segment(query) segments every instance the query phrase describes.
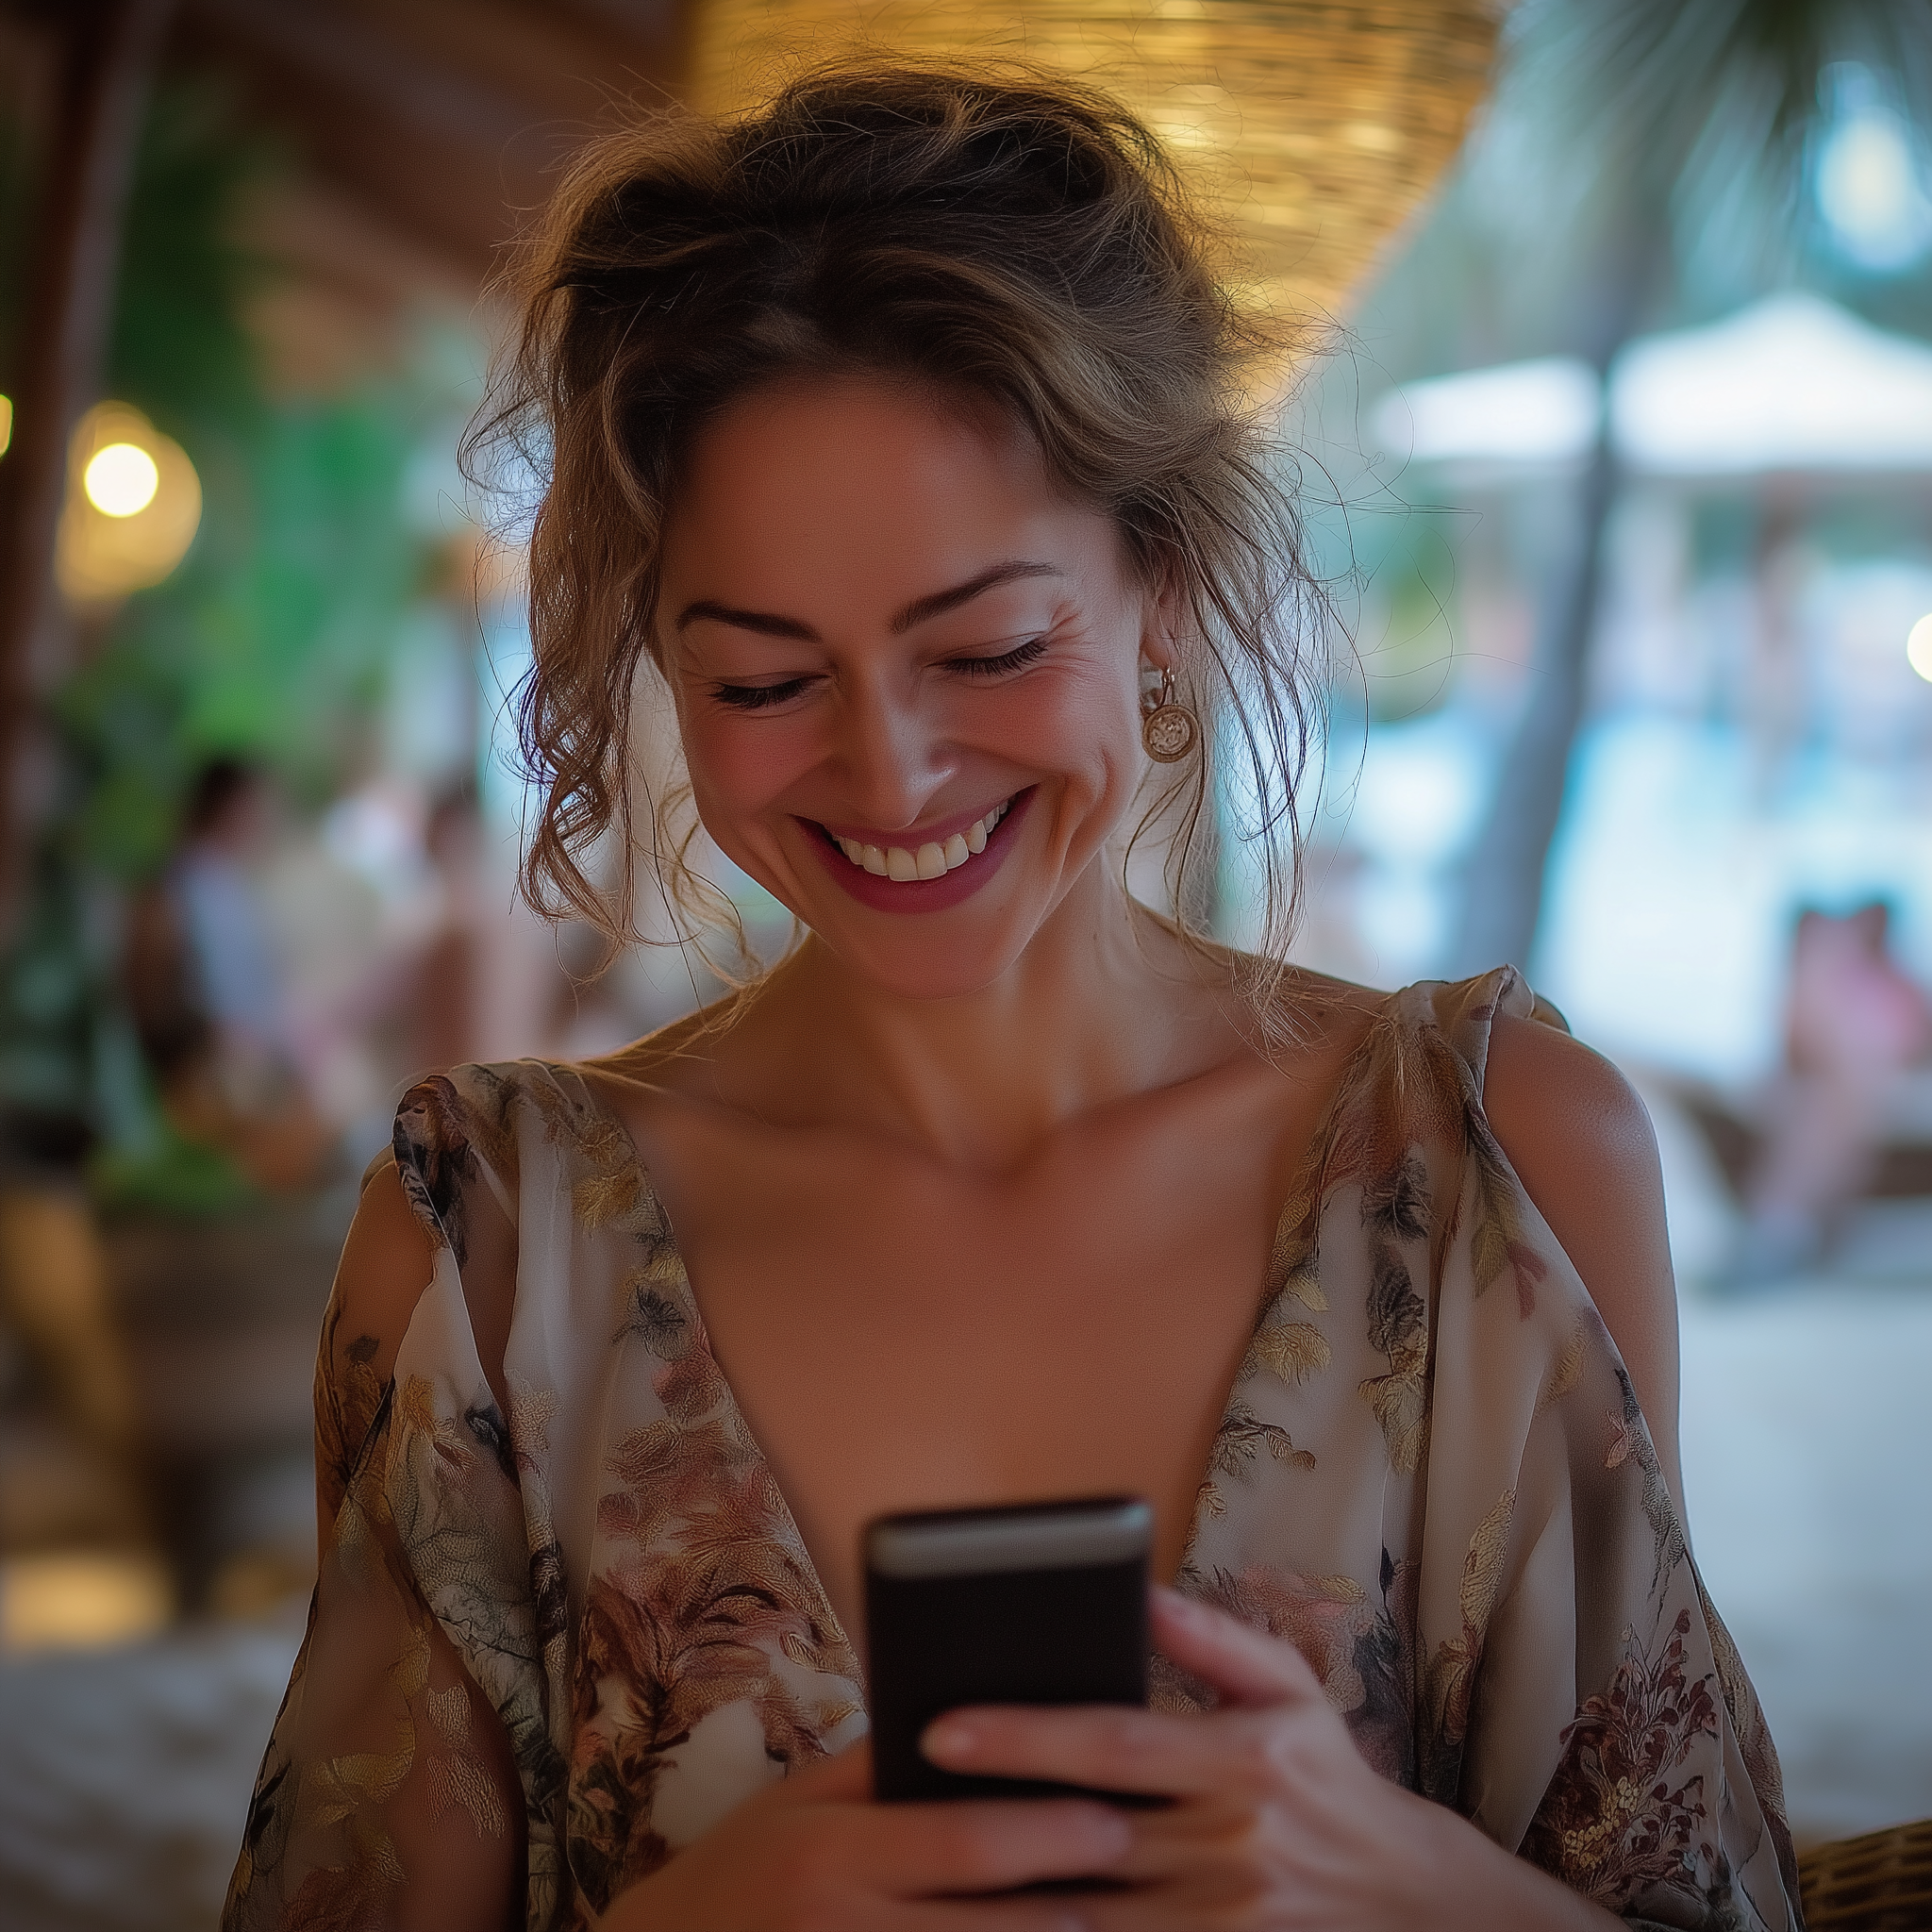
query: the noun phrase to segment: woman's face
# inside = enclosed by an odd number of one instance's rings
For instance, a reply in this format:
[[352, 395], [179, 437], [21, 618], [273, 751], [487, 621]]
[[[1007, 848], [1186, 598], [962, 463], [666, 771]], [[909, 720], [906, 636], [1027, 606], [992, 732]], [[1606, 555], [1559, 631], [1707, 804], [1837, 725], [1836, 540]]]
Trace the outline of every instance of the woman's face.
[[1029, 438], [1010, 425], [941, 405], [911, 386], [856, 376], [769, 387], [741, 398], [699, 439], [665, 539], [657, 644], [675, 697], [697, 808], [717, 844], [868, 979], [908, 997], [944, 997], [986, 987], [1015, 961], [1089, 866], [1131, 802], [1144, 766], [1139, 712], [1140, 661], [1168, 661], [1156, 599], [1136, 580], [1112, 521], [1053, 490]]

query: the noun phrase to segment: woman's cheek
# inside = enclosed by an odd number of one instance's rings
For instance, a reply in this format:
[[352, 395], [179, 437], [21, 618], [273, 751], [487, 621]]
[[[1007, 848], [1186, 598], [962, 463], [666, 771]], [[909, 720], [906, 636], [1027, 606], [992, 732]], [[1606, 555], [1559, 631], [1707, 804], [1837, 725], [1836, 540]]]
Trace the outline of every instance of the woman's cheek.
[[735, 822], [761, 812], [812, 764], [815, 757], [809, 730], [791, 719], [722, 719], [687, 730], [684, 741], [685, 759], [696, 797], [709, 825], [713, 814]]
[[1139, 742], [1139, 722], [1117, 690], [1097, 680], [1069, 678], [1019, 685], [999, 706], [993, 715], [972, 720], [970, 741], [1041, 776], [1061, 775], [1083, 789], [1103, 787], [1109, 773], [1124, 760], [1131, 764]]

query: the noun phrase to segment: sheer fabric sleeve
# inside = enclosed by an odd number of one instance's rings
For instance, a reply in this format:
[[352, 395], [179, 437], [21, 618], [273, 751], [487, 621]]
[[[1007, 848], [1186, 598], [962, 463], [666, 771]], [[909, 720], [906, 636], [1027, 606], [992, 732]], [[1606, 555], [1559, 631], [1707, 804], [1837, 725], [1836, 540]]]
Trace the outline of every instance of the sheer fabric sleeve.
[[[222, 1924], [231, 1932], [370, 1932], [391, 1926], [425, 1932], [469, 1932], [524, 1922], [525, 1806], [513, 1749], [493, 1698], [433, 1603], [437, 1550], [464, 1530], [488, 1538], [494, 1510], [461, 1507], [486, 1447], [488, 1425], [459, 1438], [440, 1397], [433, 1360], [471, 1335], [463, 1289], [485, 1298], [513, 1290], [515, 1232], [487, 1188], [447, 1191], [440, 1208], [426, 1197], [421, 1149], [398, 1127], [403, 1185], [434, 1253], [435, 1276], [411, 1307], [358, 1273], [370, 1245], [352, 1237], [324, 1323], [314, 1391], [321, 1559], [307, 1631], [254, 1792]], [[512, 1473], [492, 1466], [486, 1488], [503, 1491]], [[371, 1186], [396, 1188], [393, 1172], [365, 1183], [364, 1213]], [[368, 1276], [394, 1272], [384, 1257], [362, 1267]]]
[[1490, 1127], [1481, 1098], [1491, 1024], [1496, 1012], [1525, 1013], [1533, 996], [1511, 972], [1438, 995], [1437, 1015], [1459, 1089], [1462, 1157], [1433, 1298], [1430, 1500], [1460, 1504], [1460, 1520], [1441, 1554], [1462, 1559], [1442, 1621], [1463, 1626], [1424, 1655], [1425, 1738], [1444, 1776], [1441, 1796], [1503, 1823], [1524, 1856], [1642, 1932], [1788, 1932], [1801, 1924], [1795, 1868], [1776, 1754], [1740, 1657], [1704, 1587], [1635, 1386], [1585, 1281], [1525, 1190]]
[[1535, 1012], [1529, 989], [1508, 969], [1455, 986], [1410, 988], [1391, 1000], [1356, 1061], [1279, 1228], [1266, 1303], [1216, 1441], [1182, 1586], [1303, 1649], [1368, 1761], [1644, 1932], [1796, 1932], [1802, 1917], [1775, 1752], [1737, 1651], [1705, 1591], [1631, 1379], [1586, 1284], [1520, 1181], [1488, 1123], [1481, 1094], [1492, 1018]]

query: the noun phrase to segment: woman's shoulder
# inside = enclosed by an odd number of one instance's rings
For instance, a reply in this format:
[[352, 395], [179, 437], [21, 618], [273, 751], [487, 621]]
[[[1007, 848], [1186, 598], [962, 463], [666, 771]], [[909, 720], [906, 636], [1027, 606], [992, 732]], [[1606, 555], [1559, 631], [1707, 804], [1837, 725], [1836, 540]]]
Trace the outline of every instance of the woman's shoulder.
[[519, 1282], [519, 1109], [527, 1102], [553, 1115], [571, 1106], [566, 1067], [535, 1060], [442, 1069], [414, 1083], [400, 1099], [391, 1144], [369, 1164], [341, 1258], [321, 1341], [317, 1383], [319, 1453], [330, 1464], [360, 1443], [419, 1308], [435, 1281], [441, 1256], [453, 1266], [479, 1362], [500, 1405], [502, 1364]]
[[431, 1282], [439, 1250], [450, 1250], [473, 1299], [488, 1262], [514, 1251], [515, 1197], [519, 1182], [518, 1113], [527, 1104], [552, 1115], [569, 1102], [567, 1065], [533, 1059], [458, 1065], [426, 1074], [408, 1088], [398, 1103], [391, 1142], [368, 1166], [340, 1262], [325, 1348], [343, 1353], [342, 1373], [366, 1368], [385, 1381], [417, 1304]]
[[341, 1387], [365, 1386], [374, 1391], [387, 1382], [414, 1308], [434, 1279], [435, 1247], [409, 1197], [393, 1153], [386, 1150], [364, 1172], [358, 1203], [340, 1258], [322, 1341], [319, 1380]]
[[1612, 1060], [1574, 1037], [1559, 1009], [1533, 991], [1515, 969], [1506, 966], [1456, 981], [1421, 980], [1389, 994], [1369, 994], [1376, 1003], [1372, 1023], [1391, 1044], [1383, 1084], [1410, 1100], [1418, 1079], [1459, 1086], [1462, 1099], [1488, 1130], [1545, 1217], [1569, 1219], [1562, 1206], [1605, 1189], [1654, 1191], [1657, 1155], [1648, 1114], [1631, 1084]]
[[1611, 1060], [1574, 1037], [1556, 1009], [1540, 1001], [1509, 968], [1432, 991], [1431, 1006], [1454, 1015], [1483, 1008], [1474, 1104], [1519, 1186], [1582, 1281], [1618, 1347], [1646, 1416], [1673, 1489], [1681, 1495], [1676, 1471], [1677, 1355], [1675, 1286], [1670, 1257], [1660, 1161], [1650, 1116], [1628, 1079]]
[[[613, 1051], [584, 1060], [575, 1068], [590, 1084], [673, 1091], [706, 1086], [719, 1054], [740, 1045], [746, 1031], [741, 1023], [753, 1012], [755, 998], [764, 982], [755, 981], [676, 1018]], [[763, 1038], [760, 1028], [748, 1029]]]
[[538, 1058], [459, 1065], [426, 1075], [406, 1091], [397, 1108], [392, 1146], [404, 1183], [435, 1239], [446, 1239], [463, 1260], [461, 1222], [471, 1197], [485, 1193], [511, 1222], [533, 1149], [574, 1150], [597, 1168], [625, 1165], [629, 1147], [602, 1091], [604, 1068], [622, 1059], [622, 1054], [603, 1060], [558, 1061]]
[[1574, 1037], [1559, 1010], [1532, 991], [1512, 969], [1502, 969], [1444, 990], [1480, 1007], [1488, 997], [1484, 1047], [1478, 1065], [1481, 1107], [1492, 1132], [1527, 1185], [1533, 1174], [1568, 1183], [1600, 1184], [1617, 1174], [1643, 1182], [1657, 1170], [1656, 1141], [1647, 1112], [1632, 1085], [1612, 1060]]

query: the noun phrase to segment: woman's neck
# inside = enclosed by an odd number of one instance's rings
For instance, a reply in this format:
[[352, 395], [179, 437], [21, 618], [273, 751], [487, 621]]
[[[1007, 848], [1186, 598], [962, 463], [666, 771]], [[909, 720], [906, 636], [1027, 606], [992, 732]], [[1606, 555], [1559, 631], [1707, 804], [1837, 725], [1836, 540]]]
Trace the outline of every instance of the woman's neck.
[[1008, 1170], [1063, 1124], [1099, 1107], [1186, 1077], [1224, 1059], [1241, 1044], [1224, 979], [1096, 864], [1088, 870], [1019, 958], [993, 983], [968, 995], [919, 1001], [880, 991], [813, 937], [750, 996], [739, 1021], [716, 1040], [708, 1055], [717, 1097], [773, 1120], [841, 1125], [916, 1142], [942, 1159], [993, 1172]]

